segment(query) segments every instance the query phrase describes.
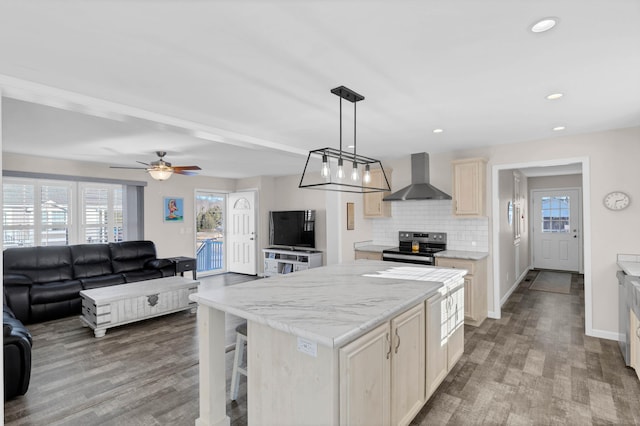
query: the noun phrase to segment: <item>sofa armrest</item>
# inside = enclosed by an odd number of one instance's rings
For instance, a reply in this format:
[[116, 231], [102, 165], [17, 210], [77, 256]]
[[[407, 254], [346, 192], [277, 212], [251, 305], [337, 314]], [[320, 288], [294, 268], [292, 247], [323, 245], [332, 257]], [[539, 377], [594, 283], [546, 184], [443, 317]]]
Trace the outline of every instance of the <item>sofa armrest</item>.
[[14, 316], [23, 323], [28, 323], [30, 320], [30, 305], [31, 307], [30, 295], [31, 285], [19, 284], [9, 284], [5, 282], [4, 285], [4, 295], [6, 304], [11, 310]]
[[14, 274], [8, 273], [10, 274], [3, 274], [3, 285], [32, 285], [33, 281], [25, 275], [19, 274]]
[[146, 262], [144, 266], [145, 266], [145, 269], [155, 269], [159, 270], [173, 265], [172, 261], [168, 259], [151, 259]]

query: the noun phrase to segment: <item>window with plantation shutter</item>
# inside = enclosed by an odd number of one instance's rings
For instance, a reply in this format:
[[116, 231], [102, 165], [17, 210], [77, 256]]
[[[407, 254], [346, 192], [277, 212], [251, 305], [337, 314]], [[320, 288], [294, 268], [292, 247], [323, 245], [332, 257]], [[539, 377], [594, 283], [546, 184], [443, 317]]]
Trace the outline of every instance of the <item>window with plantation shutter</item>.
[[3, 248], [11, 247], [34, 246], [35, 221], [34, 223], [35, 201], [35, 187], [33, 184], [21, 183], [7, 183], [5, 182], [3, 186]]
[[124, 232], [124, 224], [123, 185], [6, 177], [3, 180], [3, 248], [18, 247], [64, 245], [84, 243], [103, 243], [123, 240]]
[[96, 184], [82, 183], [80, 186], [82, 208], [81, 240], [85, 243], [102, 243], [118, 241], [122, 241], [123, 225], [122, 186], [118, 185]]

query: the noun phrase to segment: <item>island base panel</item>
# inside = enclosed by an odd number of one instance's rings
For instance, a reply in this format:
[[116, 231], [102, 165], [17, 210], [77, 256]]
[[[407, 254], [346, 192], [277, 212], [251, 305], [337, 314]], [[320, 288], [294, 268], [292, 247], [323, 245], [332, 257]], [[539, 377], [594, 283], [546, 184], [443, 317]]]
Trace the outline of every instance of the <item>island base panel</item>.
[[247, 386], [248, 398], [248, 425], [275, 425], [279, 426], [292, 425], [298, 426], [323, 424], [332, 425], [339, 425], [339, 387], [338, 350], [317, 344], [315, 356], [298, 351], [298, 337], [249, 320], [248, 327], [248, 382]]
[[201, 305], [197, 312], [199, 347], [199, 392], [200, 396], [199, 413], [200, 417], [195, 422], [195, 426], [230, 426], [230, 419], [226, 413], [226, 382], [225, 359], [225, 313], [216, 309]]

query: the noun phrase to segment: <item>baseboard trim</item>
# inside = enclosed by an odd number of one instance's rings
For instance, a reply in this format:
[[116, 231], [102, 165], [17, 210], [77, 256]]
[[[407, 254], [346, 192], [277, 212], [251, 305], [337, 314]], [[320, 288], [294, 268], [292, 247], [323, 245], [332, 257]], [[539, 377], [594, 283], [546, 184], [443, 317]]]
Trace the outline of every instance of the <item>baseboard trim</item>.
[[622, 334], [615, 332], [603, 330], [592, 329], [588, 329], [585, 333], [587, 336], [600, 338], [610, 340], [616, 341], [620, 341], [624, 338]]
[[525, 269], [523, 273], [521, 274], [513, 285], [501, 299], [500, 303], [501, 308], [507, 300], [511, 295], [517, 288], [524, 279], [528, 273], [531, 269], [530, 267], [526, 269]]

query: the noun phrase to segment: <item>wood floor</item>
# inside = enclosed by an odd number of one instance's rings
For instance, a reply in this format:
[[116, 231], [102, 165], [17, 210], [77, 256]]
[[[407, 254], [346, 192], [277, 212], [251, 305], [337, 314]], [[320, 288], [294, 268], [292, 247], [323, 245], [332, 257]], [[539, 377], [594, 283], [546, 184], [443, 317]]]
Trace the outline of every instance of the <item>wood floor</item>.
[[[625, 368], [616, 342], [584, 336], [584, 298], [582, 276], [573, 275], [570, 295], [528, 290], [530, 282], [523, 282], [503, 307], [501, 320], [487, 320], [478, 328], [465, 326], [465, 354], [414, 421], [412, 425], [523, 424], [640, 424], [640, 384], [632, 370]], [[5, 424], [14, 425], [193, 425], [198, 413], [198, 354], [195, 315], [184, 312], [112, 329], [102, 339], [95, 339], [91, 331], [81, 326], [77, 318], [68, 318], [29, 326], [34, 338], [32, 379], [28, 394], [5, 403]], [[234, 426], [246, 425], [246, 380], [242, 377], [238, 402], [227, 401], [227, 410]], [[226, 285], [248, 278], [231, 274], [208, 281], [207, 285]], [[227, 352], [227, 389], [234, 354]], [[230, 325], [229, 338], [233, 338], [234, 325]]]

